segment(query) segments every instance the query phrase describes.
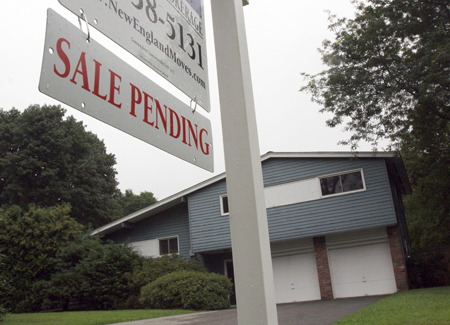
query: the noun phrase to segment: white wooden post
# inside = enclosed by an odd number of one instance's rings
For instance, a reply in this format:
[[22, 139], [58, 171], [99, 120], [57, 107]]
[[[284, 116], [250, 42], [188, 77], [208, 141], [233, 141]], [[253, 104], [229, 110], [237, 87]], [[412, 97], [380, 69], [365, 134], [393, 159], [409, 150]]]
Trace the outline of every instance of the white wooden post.
[[243, 14], [242, 0], [211, 0], [212, 13], [214, 32], [224, 146], [227, 187], [229, 203], [232, 246], [237, 300], [238, 324], [243, 325], [252, 325], [261, 324], [278, 325], [274, 288], [272, 264], [261, 165], [249, 61]]

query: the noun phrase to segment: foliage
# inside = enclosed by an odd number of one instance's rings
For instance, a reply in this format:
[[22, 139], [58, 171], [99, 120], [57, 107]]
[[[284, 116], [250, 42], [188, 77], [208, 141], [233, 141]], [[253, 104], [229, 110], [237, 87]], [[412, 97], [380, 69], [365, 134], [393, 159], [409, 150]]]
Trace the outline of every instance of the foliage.
[[7, 313], [7, 311], [4, 307], [0, 306], [0, 321], [2, 321], [4, 317]]
[[132, 290], [126, 302], [121, 307], [129, 309], [138, 309], [143, 307], [139, 299], [140, 297], [140, 292], [142, 287], [154, 281], [160, 277], [174, 272], [183, 270], [190, 271], [207, 272], [207, 271], [198, 260], [193, 258], [188, 260], [186, 260], [178, 254], [172, 254], [168, 255], [164, 255], [155, 259], [151, 258], [145, 258], [140, 265], [135, 265], [131, 278], [131, 282], [130, 286]]
[[229, 297], [232, 292], [232, 286], [231, 282], [226, 276], [213, 273], [209, 273], [193, 271], [178, 271], [158, 278], [141, 289], [141, 301], [143, 305], [150, 308], [171, 309], [176, 308], [200, 310], [215, 310], [228, 308], [230, 305]]
[[146, 191], [142, 192], [138, 195], [134, 194], [132, 190], [126, 190], [125, 193], [120, 195], [118, 199], [123, 210], [122, 216], [125, 216], [144, 208], [145, 208], [157, 202], [157, 200], [151, 192]]
[[73, 240], [74, 236], [82, 232], [82, 226], [68, 216], [70, 208], [67, 204], [50, 208], [31, 207], [27, 212], [17, 206], [4, 210], [0, 210], [0, 250], [2, 267], [0, 271], [0, 283], [6, 284], [1, 287], [0, 304], [9, 309], [16, 312], [35, 311], [39, 310], [43, 298], [40, 281], [49, 279], [54, 270], [54, 260], [59, 248]]
[[450, 304], [450, 287], [440, 287], [442, 288], [420, 289], [412, 290], [396, 293], [356, 312], [332, 324], [335, 325], [358, 324], [373, 325], [377, 325], [381, 324], [390, 325], [401, 325], [405, 324], [426, 325], [450, 324], [450, 310], [448, 307]]
[[[322, 53], [323, 62], [330, 68], [316, 75], [303, 74], [309, 82], [302, 90], [311, 92], [313, 100], [324, 106], [321, 112], [330, 112], [335, 115], [326, 123], [332, 127], [346, 122], [346, 130], [354, 132], [348, 142], [355, 148], [359, 140], [366, 140], [376, 145], [379, 139], [385, 138], [397, 141], [402, 134], [422, 125], [423, 119], [434, 117], [449, 122], [450, 118], [450, 36], [450, 6], [447, 0], [369, 0], [364, 2], [355, 1], [357, 10], [355, 20], [340, 19], [333, 22], [329, 27], [335, 32], [335, 41], [324, 41]], [[430, 124], [429, 132], [436, 132]]]
[[[6, 292], [9, 290], [9, 286], [6, 280], [0, 272], [0, 296], [4, 296], [4, 292]], [[0, 306], [0, 321], [4, 319], [2, 318], [6, 315], [7, 311], [6, 308], [3, 307], [1, 303]], [[5, 255], [4, 255], [0, 253], [0, 267], [2, 270], [5, 264], [3, 261], [4, 261]]]
[[7, 112], [0, 108], [0, 206], [20, 205], [24, 210], [31, 204], [46, 207], [68, 202], [72, 208], [71, 216], [84, 225], [91, 223], [94, 228], [111, 221], [117, 209], [115, 197], [119, 193], [117, 186], [114, 155], [106, 153], [105, 144], [92, 133], [86, 131], [82, 122], [78, 122], [71, 116], [64, 119], [65, 110], [58, 106], [43, 106], [33, 105], [21, 112], [13, 108]]
[[104, 242], [97, 236], [79, 235], [68, 245], [60, 249], [56, 256], [56, 270], [49, 281], [45, 283], [46, 300], [44, 308], [62, 308], [67, 311], [70, 302], [78, 302], [81, 308], [87, 310], [110, 309], [127, 298], [132, 290], [131, 275], [133, 268], [141, 263], [141, 257], [129, 247], [116, 245], [111, 241]]
[[140, 288], [154, 281], [158, 278], [176, 271], [183, 271], [181, 270], [192, 271], [205, 272], [207, 271], [198, 260], [193, 258], [188, 260], [186, 260], [178, 254], [172, 254], [168, 255], [164, 255], [155, 259], [145, 259], [141, 265], [134, 269], [133, 274], [133, 282]]
[[334, 114], [327, 122], [329, 127], [345, 124], [345, 130], [352, 132], [351, 138], [340, 143], [351, 145], [351, 149], [356, 149], [360, 141], [367, 141], [376, 148], [380, 140], [389, 140], [391, 148], [401, 149], [414, 192], [412, 196], [404, 201], [414, 249], [450, 244], [450, 41], [450, 2], [441, 0], [369, 0], [365, 1], [354, 1], [357, 11], [354, 19], [338, 19], [331, 17], [330, 29], [335, 33], [335, 40], [323, 42], [322, 59], [329, 68], [316, 75], [303, 74], [309, 83], [301, 89], [311, 93], [312, 100], [323, 106], [321, 111]]
[[[450, 127], [437, 134], [430, 134], [419, 137], [410, 137], [403, 146], [402, 152], [407, 170], [409, 171], [409, 177], [413, 187], [413, 194], [404, 199], [409, 230], [411, 236], [413, 249], [420, 249], [428, 247], [450, 245]], [[435, 140], [431, 139], [422, 140], [426, 137], [439, 137]], [[427, 133], [425, 128], [422, 133]], [[419, 148], [425, 148], [421, 151]]]
[[160, 317], [180, 315], [193, 313], [193, 311], [179, 310], [150, 310], [123, 310], [101, 311], [84, 311], [62, 312], [35, 313], [21, 314], [9, 314], [1, 325], [27, 325], [31, 324], [40, 325], [80, 325], [78, 324], [89, 325], [113, 324]]
[[426, 288], [444, 286], [450, 286], [450, 247], [441, 247], [439, 248], [429, 248], [413, 252], [412, 256], [414, 263], [414, 267], [409, 270], [407, 275], [410, 275], [412, 281], [410, 281], [413, 286], [419, 288]]

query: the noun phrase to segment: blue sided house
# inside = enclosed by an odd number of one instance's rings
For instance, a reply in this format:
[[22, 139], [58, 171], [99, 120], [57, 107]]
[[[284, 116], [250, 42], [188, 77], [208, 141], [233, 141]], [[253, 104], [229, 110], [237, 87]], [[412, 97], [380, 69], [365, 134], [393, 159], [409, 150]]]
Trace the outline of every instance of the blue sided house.
[[[343, 152], [285, 153], [269, 152], [261, 157], [277, 303], [387, 294], [408, 289], [406, 265], [410, 254], [409, 241], [402, 201], [402, 195], [411, 193], [411, 188], [402, 159], [397, 152]], [[223, 173], [160, 201], [155, 204], [95, 230], [94, 234], [101, 234], [119, 244], [127, 243], [146, 256], [157, 257], [163, 254], [178, 253], [187, 258], [196, 257], [211, 271], [233, 277], [233, 264], [226, 183], [226, 175]]]

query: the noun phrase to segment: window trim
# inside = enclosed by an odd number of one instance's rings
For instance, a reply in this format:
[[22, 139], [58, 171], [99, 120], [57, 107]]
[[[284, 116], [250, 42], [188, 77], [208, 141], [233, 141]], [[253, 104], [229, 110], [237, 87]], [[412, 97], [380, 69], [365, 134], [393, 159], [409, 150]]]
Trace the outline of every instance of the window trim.
[[[165, 237], [157, 238], [158, 242], [158, 250], [159, 256], [174, 254], [180, 254], [180, 245], [179, 236], [177, 235], [173, 235], [175, 236], [171, 236]], [[161, 241], [163, 241], [166, 240], [168, 241], [169, 253], [167, 254], [161, 254], [161, 249], [160, 245]], [[178, 250], [176, 253], [170, 253], [170, 240], [176, 238], [177, 242], [177, 246]]]
[[[321, 196], [321, 199], [325, 198], [338, 196], [351, 194], [354, 193], [362, 192], [367, 190], [366, 185], [364, 172], [362, 167], [357, 169], [352, 170], [329, 174], [322, 176], [317, 177]], [[322, 188], [320, 182], [321, 179], [335, 176], [339, 176], [345, 174], [353, 173], [355, 172], [359, 172], [361, 173], [363, 188], [361, 189], [354, 190], [343, 192], [331, 194], [323, 195], [322, 190]]]
[[[220, 195], [220, 204], [221, 216], [225, 216], [229, 215], [229, 206], [228, 195], [226, 194], [224, 195]], [[223, 198], [226, 197], [227, 199], [228, 208], [228, 212], [225, 212], [224, 209]]]

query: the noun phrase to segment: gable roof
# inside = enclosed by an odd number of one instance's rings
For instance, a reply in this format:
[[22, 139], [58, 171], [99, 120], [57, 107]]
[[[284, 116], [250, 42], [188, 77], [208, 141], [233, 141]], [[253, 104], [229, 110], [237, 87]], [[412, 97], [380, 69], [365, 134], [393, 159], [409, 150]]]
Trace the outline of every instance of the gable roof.
[[[375, 158], [386, 159], [388, 168], [395, 178], [394, 180], [399, 184], [403, 194], [410, 194], [412, 191], [401, 156], [398, 152], [379, 152], [375, 151], [365, 152], [347, 152], [268, 152], [261, 156], [261, 162], [275, 158], [352, 158], [356, 159], [361, 158]], [[135, 223], [187, 201], [186, 200], [187, 195], [226, 178], [226, 173], [224, 172], [213, 177], [188, 188], [147, 207], [126, 216], [96, 229], [90, 235], [101, 234], [106, 234], [114, 232], [124, 227], [130, 223]]]

